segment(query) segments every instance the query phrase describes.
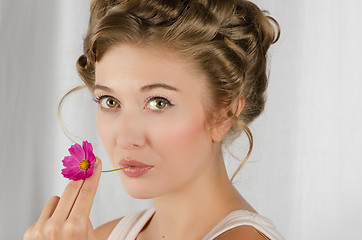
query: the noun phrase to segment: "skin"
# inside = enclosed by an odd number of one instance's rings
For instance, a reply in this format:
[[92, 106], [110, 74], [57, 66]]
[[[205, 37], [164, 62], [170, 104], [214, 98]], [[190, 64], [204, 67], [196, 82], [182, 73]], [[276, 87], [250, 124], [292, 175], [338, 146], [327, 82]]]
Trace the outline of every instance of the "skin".
[[97, 157], [93, 175], [89, 178], [83, 181], [70, 181], [68, 185], [67, 185], [61, 198], [54, 196], [49, 199], [42, 212], [37, 222], [35, 223], [25, 232], [24, 237], [25, 240], [32, 239], [88, 239], [92, 240], [99, 239], [96, 234], [90, 221], [89, 216], [95, 194], [97, 189], [102, 167], [101, 161]]
[[[127, 192], [135, 198], [153, 199], [156, 212], [136, 239], [161, 239], [163, 235], [168, 239], [201, 239], [230, 212], [237, 209], [256, 212], [242, 197], [229, 181], [220, 149], [220, 143], [231, 127], [230, 123], [213, 128], [203, 107], [209, 97], [206, 76], [180, 55], [159, 46], [145, 48], [128, 44], [112, 46], [96, 64], [96, 87], [93, 93], [96, 99], [102, 96], [99, 102], [97, 113], [97, 124], [100, 137], [115, 168], [119, 167], [118, 162], [123, 158], [130, 158], [154, 167], [141, 177], [132, 178], [125, 176], [121, 170], [118, 173]], [[26, 233], [24, 239], [106, 239], [119, 220], [111, 221], [94, 230], [89, 220], [89, 214], [100, 176], [101, 164], [98, 164], [92, 177], [84, 181], [83, 185], [79, 182], [70, 182], [61, 198], [55, 197], [50, 199], [39, 219]], [[221, 235], [218, 239], [265, 239], [251, 226], [241, 226], [233, 229]], [[243, 103], [240, 102], [238, 112], [242, 110]], [[223, 113], [221, 109], [219, 118], [223, 118]]]

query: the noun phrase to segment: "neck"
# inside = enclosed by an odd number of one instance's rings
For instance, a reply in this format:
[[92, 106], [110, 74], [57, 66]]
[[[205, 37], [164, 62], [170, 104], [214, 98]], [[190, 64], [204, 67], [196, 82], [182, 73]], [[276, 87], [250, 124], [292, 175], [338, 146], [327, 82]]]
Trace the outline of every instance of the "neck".
[[[204, 236], [219, 222], [230, 212], [237, 209], [247, 209], [247, 204], [229, 181], [222, 156], [217, 161], [213, 161], [217, 166], [211, 166], [198, 176], [197, 179], [183, 188], [166, 195], [163, 195], [154, 199], [154, 204], [156, 212], [151, 222], [155, 230], [159, 235], [156, 239], [160, 238], [169, 239], [182, 239], [200, 239]], [[199, 222], [203, 222], [201, 228]]]

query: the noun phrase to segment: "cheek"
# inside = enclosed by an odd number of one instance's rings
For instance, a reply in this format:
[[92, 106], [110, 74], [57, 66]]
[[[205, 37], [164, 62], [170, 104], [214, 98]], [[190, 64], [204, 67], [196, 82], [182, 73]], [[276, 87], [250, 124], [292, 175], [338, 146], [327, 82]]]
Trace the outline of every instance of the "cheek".
[[181, 117], [179, 117], [172, 121], [167, 121], [167, 123], [163, 124], [162, 128], [157, 131], [154, 136], [157, 138], [155, 142], [157, 144], [157, 148], [163, 150], [161, 151], [166, 158], [177, 159], [181, 156], [185, 157], [185, 155], [194, 153], [208, 141], [210, 141], [206, 133], [205, 126], [205, 119], [203, 115], [194, 115], [190, 114], [185, 114]]
[[102, 141], [104, 140], [104, 136], [106, 132], [106, 129], [104, 128], [104, 124], [102, 124], [102, 118], [100, 118], [98, 113], [97, 112], [96, 119], [96, 120], [98, 132]]
[[109, 124], [105, 124], [105, 119], [98, 114], [97, 115], [96, 119], [98, 132], [101, 139], [105, 148], [109, 155], [113, 139], [112, 141], [113, 137], [114, 131], [111, 131], [111, 129], [109, 126]]

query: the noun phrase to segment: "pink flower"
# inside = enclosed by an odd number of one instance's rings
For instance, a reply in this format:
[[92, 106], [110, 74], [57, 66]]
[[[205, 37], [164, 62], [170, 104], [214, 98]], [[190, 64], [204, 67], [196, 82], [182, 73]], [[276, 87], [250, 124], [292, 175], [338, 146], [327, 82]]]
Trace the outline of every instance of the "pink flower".
[[84, 140], [82, 146], [75, 144], [71, 146], [68, 150], [71, 156], [65, 156], [62, 162], [65, 168], [61, 172], [64, 177], [75, 181], [88, 178], [93, 175], [94, 164], [96, 160], [91, 143]]

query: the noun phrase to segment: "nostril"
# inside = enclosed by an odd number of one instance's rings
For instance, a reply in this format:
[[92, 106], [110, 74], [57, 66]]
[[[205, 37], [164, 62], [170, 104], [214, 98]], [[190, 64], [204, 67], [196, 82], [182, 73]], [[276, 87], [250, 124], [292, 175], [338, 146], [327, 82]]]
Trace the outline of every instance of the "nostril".
[[116, 138], [116, 142], [118, 146], [124, 149], [135, 150], [143, 147], [145, 143], [145, 137], [142, 129], [128, 126], [119, 126], [119, 129], [117, 129]]
[[140, 147], [138, 145], [134, 144], [130, 144], [128, 148], [129, 149], [134, 149]]

